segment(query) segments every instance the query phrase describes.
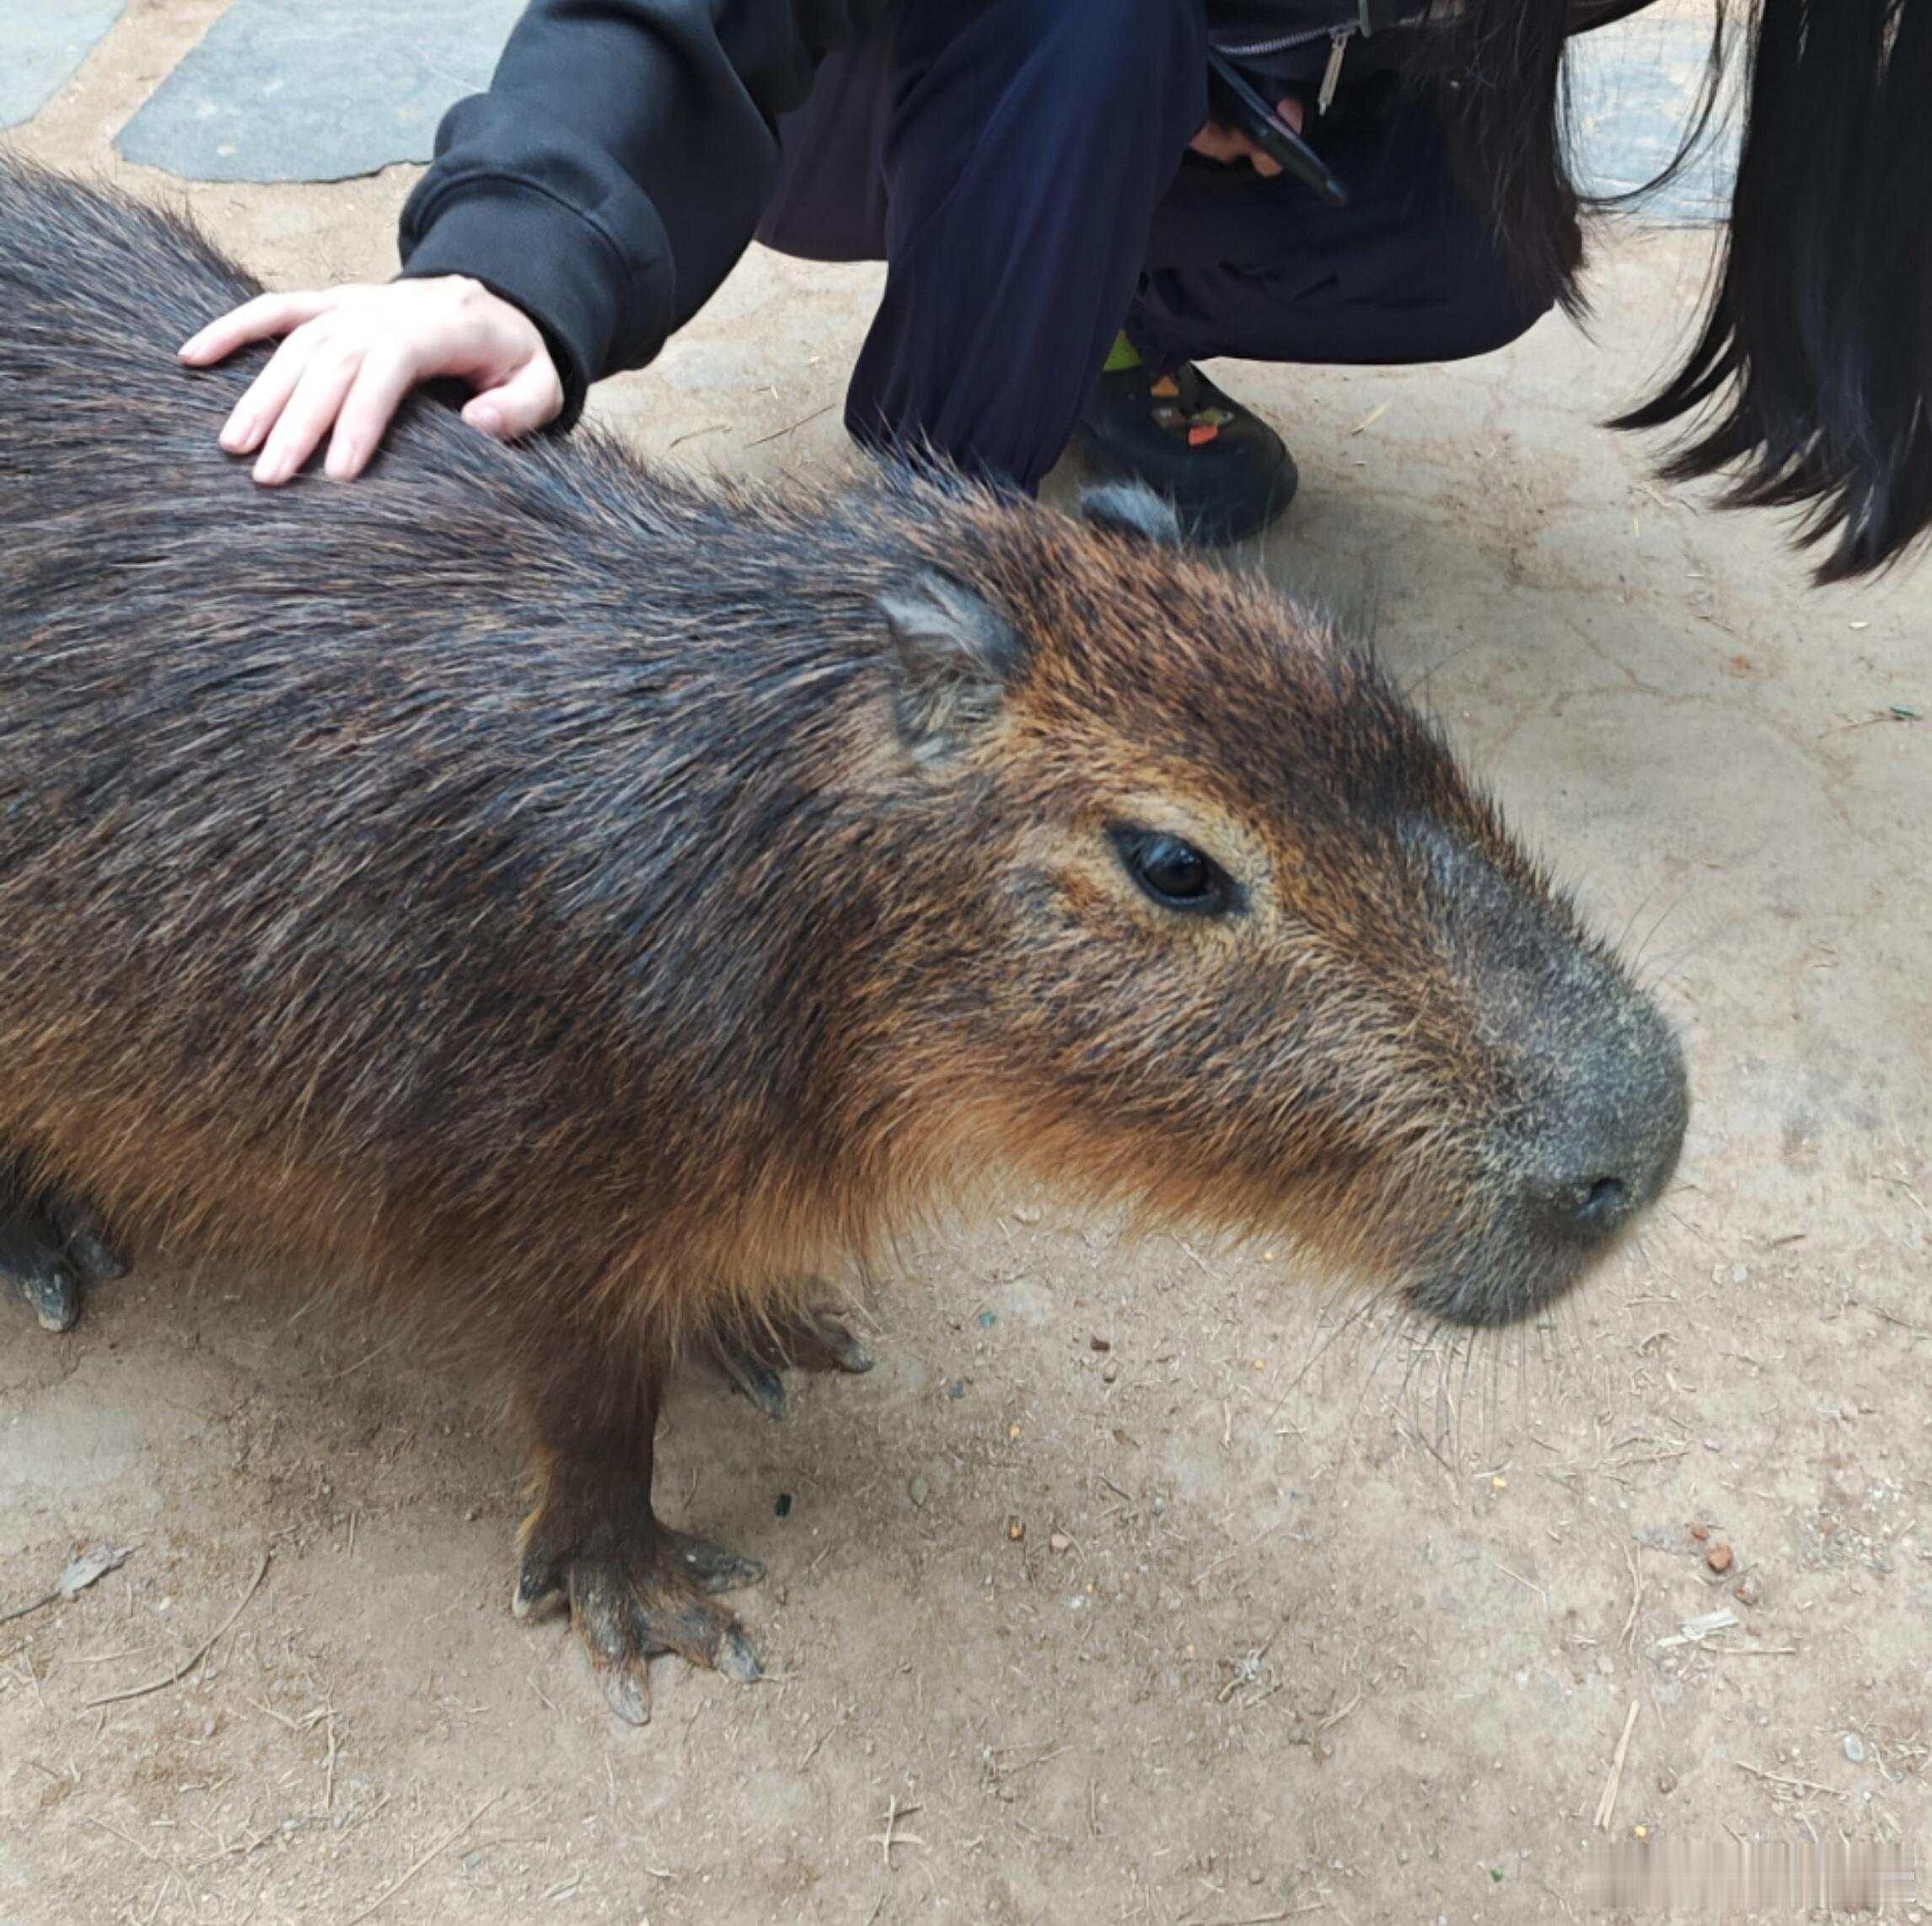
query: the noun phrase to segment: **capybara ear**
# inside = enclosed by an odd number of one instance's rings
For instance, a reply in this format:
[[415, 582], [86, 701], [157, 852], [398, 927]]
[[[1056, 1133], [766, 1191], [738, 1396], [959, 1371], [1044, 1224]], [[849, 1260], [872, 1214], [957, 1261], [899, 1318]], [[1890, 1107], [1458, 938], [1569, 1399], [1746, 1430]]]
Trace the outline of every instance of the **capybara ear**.
[[1080, 500], [1080, 518], [1107, 533], [1164, 545], [1178, 545], [1184, 540], [1183, 529], [1172, 504], [1146, 484], [1122, 482], [1102, 485], [1084, 491]]
[[974, 593], [936, 570], [926, 569], [877, 598], [894, 644], [895, 713], [901, 735], [915, 757], [931, 760], [958, 751], [996, 716], [1008, 683], [1022, 666], [1026, 653], [1022, 639], [1010, 624]]

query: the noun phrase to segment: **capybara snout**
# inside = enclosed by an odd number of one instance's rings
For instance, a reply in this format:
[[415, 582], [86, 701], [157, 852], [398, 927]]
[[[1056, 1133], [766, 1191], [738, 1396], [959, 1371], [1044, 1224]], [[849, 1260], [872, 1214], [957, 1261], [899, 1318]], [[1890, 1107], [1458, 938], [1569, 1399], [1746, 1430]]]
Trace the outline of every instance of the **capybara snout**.
[[1525, 888], [1472, 850], [1430, 832], [1424, 836], [1436, 876], [1430, 896], [1452, 954], [1469, 959], [1478, 1048], [1494, 1053], [1501, 1069], [1503, 1101], [1491, 1128], [1483, 1178], [1472, 1188], [1472, 1233], [1411, 1286], [1419, 1306], [1457, 1323], [1500, 1324], [1526, 1316], [1569, 1287], [1660, 1195], [1676, 1168], [1688, 1117], [1688, 1093], [1679, 1043], [1652, 1001], [1636, 989], [1612, 955], [1579, 930], [1566, 903], [1547, 888]]

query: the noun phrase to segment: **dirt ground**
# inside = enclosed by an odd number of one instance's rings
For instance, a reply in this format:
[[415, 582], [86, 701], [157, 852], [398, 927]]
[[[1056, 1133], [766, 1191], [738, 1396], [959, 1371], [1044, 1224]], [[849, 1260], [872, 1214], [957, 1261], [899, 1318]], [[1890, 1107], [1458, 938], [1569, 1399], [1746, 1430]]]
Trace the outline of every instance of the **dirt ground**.
[[[1473, 1344], [1424, 1334], [1260, 1249], [1134, 1244], [1025, 1200], [877, 1289], [872, 1375], [798, 1384], [781, 1424], [699, 1380], [676, 1398], [664, 1448], [669, 1510], [765, 1562], [766, 1581], [739, 1601], [770, 1673], [753, 1688], [660, 1665], [653, 1724], [630, 1731], [609, 1716], [566, 1628], [508, 1613], [518, 1474], [479, 1387], [393, 1347], [389, 1334], [275, 1287], [141, 1271], [100, 1292], [67, 1338], [0, 1322], [0, 1611], [46, 1589], [78, 1540], [133, 1548], [125, 1564], [71, 1601], [0, 1624], [0, 1920], [16, 1926], [105, 1922], [1497, 1922], [1581, 1918], [1602, 1843], [1642, 1838], [1708, 1854], [1736, 1841], [1926, 1843], [1932, 1741], [1932, 1081], [1925, 824], [1932, 794], [1932, 571], [1819, 593], [1768, 520], [1736, 518], [1649, 479], [1638, 448], [1593, 425], [1663, 364], [1706, 266], [1704, 234], [1626, 228], [1601, 247], [1595, 344], [1559, 320], [1480, 363], [1398, 372], [1220, 371], [1291, 433], [1305, 493], [1258, 561], [1371, 626], [1530, 837], [1641, 960], [1688, 1043], [1697, 1108], [1679, 1183], [1641, 1239], [1538, 1331]], [[836, 408], [878, 276], [754, 256], [655, 370], [602, 391], [597, 410], [654, 454], [729, 474], [846, 463]], [[29, 152], [182, 197], [272, 283], [387, 273], [407, 170], [325, 189], [189, 188], [115, 165], [110, 136], [218, 8], [208, 0], [137, 0], [108, 41], [19, 138]]]

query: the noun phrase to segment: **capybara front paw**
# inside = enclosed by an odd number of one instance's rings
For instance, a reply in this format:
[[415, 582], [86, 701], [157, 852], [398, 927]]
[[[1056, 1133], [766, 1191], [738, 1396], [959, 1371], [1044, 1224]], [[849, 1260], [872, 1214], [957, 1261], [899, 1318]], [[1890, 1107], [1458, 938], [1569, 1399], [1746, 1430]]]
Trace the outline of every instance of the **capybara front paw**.
[[781, 1322], [769, 1333], [720, 1335], [712, 1346], [714, 1356], [733, 1385], [770, 1417], [782, 1416], [786, 1398], [782, 1374], [786, 1368], [858, 1374], [872, 1370], [874, 1358], [841, 1314], [829, 1308], [815, 1308]]
[[632, 1725], [648, 1723], [651, 1705], [648, 1660], [668, 1654], [745, 1682], [760, 1677], [759, 1663], [738, 1619], [709, 1596], [757, 1583], [763, 1573], [758, 1564], [704, 1539], [670, 1531], [647, 1513], [622, 1525], [614, 1519], [586, 1532], [540, 1513], [527, 1529], [513, 1609], [523, 1617], [554, 1594], [564, 1594], [613, 1710]]
[[32, 1195], [21, 1187], [15, 1173], [0, 1180], [0, 1283], [11, 1284], [44, 1328], [58, 1333], [70, 1328], [78, 1318], [83, 1286], [123, 1275], [126, 1266], [108, 1242], [97, 1216], [87, 1204], [56, 1193]]
[[56, 1333], [67, 1331], [78, 1321], [80, 1307], [80, 1280], [72, 1265], [56, 1250], [23, 1250], [11, 1237], [0, 1252], [0, 1276], [13, 1286], [44, 1329]]

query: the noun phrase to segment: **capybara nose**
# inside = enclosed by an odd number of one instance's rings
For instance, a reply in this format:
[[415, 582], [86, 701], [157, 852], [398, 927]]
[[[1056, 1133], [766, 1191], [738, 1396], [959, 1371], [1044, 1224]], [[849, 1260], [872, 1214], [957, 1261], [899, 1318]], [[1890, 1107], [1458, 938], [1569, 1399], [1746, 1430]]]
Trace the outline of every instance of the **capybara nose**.
[[1662, 1021], [1640, 1007], [1607, 1047], [1584, 1054], [1558, 1077], [1546, 1104], [1543, 1141], [1531, 1152], [1524, 1174], [1527, 1200], [1548, 1237], [1591, 1247], [1609, 1242], [1661, 1194], [1676, 1168], [1688, 1119], [1688, 1088], [1681, 1051]]
[[1663, 1017], [1645, 1001], [1623, 992], [1599, 1006], [1600, 1023], [1592, 1041], [1578, 1043], [1579, 1025], [1557, 1026], [1536, 1040], [1533, 1071], [1525, 1077], [1522, 1108], [1495, 1146], [1501, 1184], [1492, 1210], [1464, 1242], [1417, 1279], [1411, 1293], [1418, 1308], [1454, 1324], [1496, 1327], [1532, 1315], [1568, 1290], [1664, 1190], [1676, 1169], [1688, 1118], [1688, 1084], [1681, 1051]]

